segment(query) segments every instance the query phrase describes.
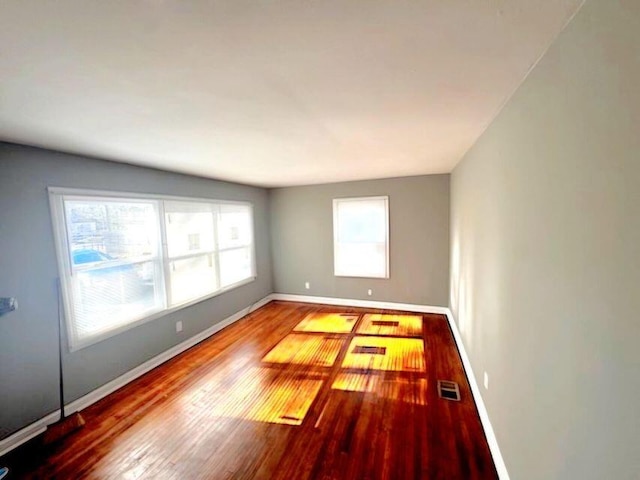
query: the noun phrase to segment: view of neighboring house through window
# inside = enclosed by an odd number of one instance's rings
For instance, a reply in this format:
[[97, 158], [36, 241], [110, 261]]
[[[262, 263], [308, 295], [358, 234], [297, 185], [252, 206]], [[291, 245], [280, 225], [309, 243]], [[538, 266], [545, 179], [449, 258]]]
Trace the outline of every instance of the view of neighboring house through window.
[[253, 249], [252, 230], [248, 212], [244, 206], [235, 204], [220, 205], [217, 227], [220, 270], [220, 284], [223, 288], [234, 284], [251, 275]]
[[217, 290], [219, 285], [215, 255], [214, 209], [211, 204], [188, 202], [164, 202], [167, 240], [167, 265], [169, 273], [169, 305], [178, 305], [185, 302], [211, 293]]
[[58, 252], [61, 282], [70, 348], [78, 349], [160, 315], [164, 312], [192, 303], [255, 278], [252, 206], [248, 203], [211, 201], [155, 197], [145, 198], [135, 195], [77, 192], [61, 189], [51, 189], [51, 201]]

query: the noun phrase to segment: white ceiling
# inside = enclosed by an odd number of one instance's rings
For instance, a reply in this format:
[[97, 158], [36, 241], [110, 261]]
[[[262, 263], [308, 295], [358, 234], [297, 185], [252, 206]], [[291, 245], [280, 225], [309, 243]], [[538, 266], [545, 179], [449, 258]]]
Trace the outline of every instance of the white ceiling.
[[151, 0], [123, 1], [83, 0], [3, 0], [0, 4], [0, 139], [134, 164], [264, 186], [279, 186], [447, 172], [460, 160], [577, 9], [583, 0], [465, 0], [381, 1], [377, 0], [217, 1]]

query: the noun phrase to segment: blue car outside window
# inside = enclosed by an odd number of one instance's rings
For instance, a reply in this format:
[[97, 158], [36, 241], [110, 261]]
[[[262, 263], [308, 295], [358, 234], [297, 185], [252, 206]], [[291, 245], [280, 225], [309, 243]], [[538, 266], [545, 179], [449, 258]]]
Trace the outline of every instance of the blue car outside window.
[[76, 265], [96, 262], [112, 260], [113, 258], [106, 254], [102, 252], [95, 250], [80, 250], [73, 252], [73, 263]]

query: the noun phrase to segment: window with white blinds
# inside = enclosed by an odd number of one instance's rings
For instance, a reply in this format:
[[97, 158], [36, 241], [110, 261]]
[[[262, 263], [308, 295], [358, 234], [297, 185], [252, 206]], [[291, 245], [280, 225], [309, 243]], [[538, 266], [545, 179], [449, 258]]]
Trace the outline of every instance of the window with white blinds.
[[382, 197], [367, 197], [334, 199], [333, 203], [334, 225], [334, 272], [336, 276], [379, 278], [389, 278], [389, 244], [388, 225], [389, 221], [388, 204], [388, 197]]
[[248, 203], [176, 198], [56, 189], [49, 189], [58, 256], [62, 292], [70, 350], [76, 350], [174, 310], [253, 280], [255, 272], [252, 205]]

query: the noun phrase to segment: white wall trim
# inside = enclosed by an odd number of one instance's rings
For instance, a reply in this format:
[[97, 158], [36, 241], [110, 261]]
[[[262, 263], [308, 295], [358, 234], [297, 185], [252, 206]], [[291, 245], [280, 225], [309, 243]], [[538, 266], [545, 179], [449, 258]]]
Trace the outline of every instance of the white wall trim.
[[408, 311], [424, 313], [433, 313], [446, 315], [450, 310], [446, 307], [432, 306], [413, 304], [388, 302], [369, 300], [345, 299], [341, 298], [312, 296], [275, 293], [271, 295], [271, 300], [278, 300], [295, 302], [357, 307]]
[[308, 303], [385, 309], [394, 310], [401, 310], [413, 312], [442, 314], [446, 316], [462, 361], [463, 365], [481, 421], [495, 466], [500, 480], [510, 480], [508, 472], [503, 458], [484, 402], [460, 334], [457, 325], [449, 308], [445, 307], [377, 301], [336, 298], [274, 293], [270, 296], [272, 300], [277, 300]]
[[47, 426], [54, 423], [60, 419], [60, 411], [59, 409], [16, 432], [4, 439], [0, 440], [0, 457], [45, 431]]
[[446, 315], [463, 364], [472, 393], [483, 427], [495, 466], [500, 480], [510, 480], [510, 478], [502, 455], [485, 405], [482, 397], [481, 392], [472, 368], [470, 360], [465, 349], [463, 341], [452, 313], [448, 307]]
[[211, 336], [271, 301], [271, 294], [243, 309], [179, 344], [154, 357], [124, 374], [111, 381], [76, 400], [66, 405], [64, 409], [65, 415], [69, 415], [82, 410], [93, 404], [139, 377]]

